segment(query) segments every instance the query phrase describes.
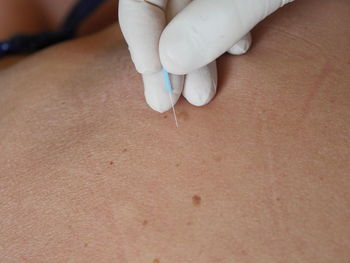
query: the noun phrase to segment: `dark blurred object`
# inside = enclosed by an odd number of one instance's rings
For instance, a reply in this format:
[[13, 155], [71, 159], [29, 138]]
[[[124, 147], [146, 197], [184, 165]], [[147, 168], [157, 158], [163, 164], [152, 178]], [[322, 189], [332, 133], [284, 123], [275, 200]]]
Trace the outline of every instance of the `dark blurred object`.
[[60, 28], [54, 31], [50, 31], [44, 32], [38, 34], [30, 35], [17, 35], [3, 42], [0, 42], [0, 58], [7, 55], [26, 53], [34, 52], [56, 43], [72, 38], [76, 35], [79, 25], [89, 16], [102, 4], [107, 0], [79, 0], [77, 4], [73, 8], [66, 18], [64, 22]]

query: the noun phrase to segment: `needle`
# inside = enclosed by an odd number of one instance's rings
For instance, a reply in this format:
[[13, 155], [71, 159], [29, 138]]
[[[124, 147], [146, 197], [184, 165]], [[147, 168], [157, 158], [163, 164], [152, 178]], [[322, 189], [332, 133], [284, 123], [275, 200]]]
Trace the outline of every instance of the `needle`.
[[178, 124], [178, 122], [176, 114], [173, 100], [171, 94], [173, 92], [173, 88], [172, 88], [170, 79], [169, 74], [163, 67], [162, 70], [165, 83], [166, 91], [168, 92], [172, 107], [174, 117], [177, 129], [179, 127]]
[[175, 110], [174, 104], [170, 93], [169, 94], [169, 95], [172, 106], [173, 113], [176, 125], [177, 129], [178, 127], [179, 129], [178, 122]]

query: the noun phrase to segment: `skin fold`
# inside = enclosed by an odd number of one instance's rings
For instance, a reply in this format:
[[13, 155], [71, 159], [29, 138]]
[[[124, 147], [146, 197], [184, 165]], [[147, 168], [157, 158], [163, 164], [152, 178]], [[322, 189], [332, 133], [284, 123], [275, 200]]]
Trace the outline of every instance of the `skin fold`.
[[350, 257], [350, 168], [349, 164], [350, 148], [350, 61], [349, 2], [342, 0], [301, 0], [282, 9], [259, 25], [253, 32], [253, 48], [244, 56], [225, 55], [218, 61], [219, 89], [216, 98], [205, 107], [192, 106], [182, 98], [176, 105], [180, 128], [176, 129], [171, 110], [163, 115], [149, 109], [144, 100], [142, 82], [135, 70], [117, 24], [98, 33], [54, 46], [31, 56], [0, 72], [0, 262], [39, 262], [200, 263], [264, 262], [347, 263]]

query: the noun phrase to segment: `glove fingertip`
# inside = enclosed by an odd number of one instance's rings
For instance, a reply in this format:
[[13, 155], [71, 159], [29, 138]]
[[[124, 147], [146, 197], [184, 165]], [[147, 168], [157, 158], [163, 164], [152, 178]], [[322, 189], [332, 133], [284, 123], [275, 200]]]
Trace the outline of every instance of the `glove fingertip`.
[[201, 68], [187, 75], [185, 83], [185, 87], [183, 93], [184, 96], [188, 102], [195, 106], [203, 106], [209, 103], [214, 97], [216, 93], [217, 87], [217, 79], [216, 66], [216, 62], [214, 62], [209, 65]]
[[250, 48], [252, 44], [252, 37], [250, 33], [249, 33], [246, 35], [231, 48], [227, 52], [233, 55], [242, 55], [246, 53]]
[[[144, 93], [147, 104], [154, 110], [158, 112], [163, 113], [171, 109], [172, 107], [171, 101], [165, 87], [165, 83], [163, 77], [162, 72], [159, 72], [151, 74], [142, 74], [144, 86]], [[172, 85], [173, 91], [170, 95], [172, 98], [172, 102], [176, 103], [180, 96], [182, 91], [183, 85], [183, 76], [179, 76], [171, 75], [170, 77]]]

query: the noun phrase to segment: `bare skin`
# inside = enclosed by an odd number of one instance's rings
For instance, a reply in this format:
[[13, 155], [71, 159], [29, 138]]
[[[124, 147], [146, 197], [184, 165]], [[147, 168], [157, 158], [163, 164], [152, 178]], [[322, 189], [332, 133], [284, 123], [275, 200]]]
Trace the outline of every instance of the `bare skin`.
[[176, 106], [181, 128], [176, 129], [171, 112], [160, 114], [149, 109], [144, 100], [140, 77], [136, 74], [118, 28], [113, 26], [98, 34], [58, 45], [30, 57], [0, 73], [0, 262], [65, 262], [178, 263], [287, 262], [348, 263], [350, 256], [350, 165], [350, 113], [349, 40], [350, 6], [348, 1], [304, 0], [283, 9], [263, 23], [254, 31], [255, 43], [249, 54], [240, 57], [224, 56], [219, 61], [220, 89], [214, 101], [203, 108], [193, 107], [182, 98]]

